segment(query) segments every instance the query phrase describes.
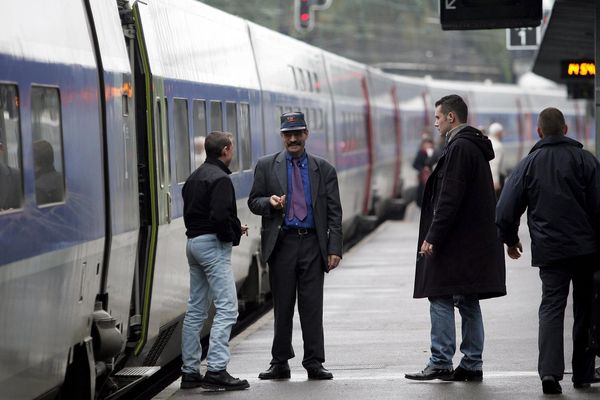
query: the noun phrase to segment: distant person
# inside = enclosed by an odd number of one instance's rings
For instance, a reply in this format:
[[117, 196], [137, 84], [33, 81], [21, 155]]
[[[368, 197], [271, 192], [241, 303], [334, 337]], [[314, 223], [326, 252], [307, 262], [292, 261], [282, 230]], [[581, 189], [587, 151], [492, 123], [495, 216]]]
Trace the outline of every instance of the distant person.
[[[502, 245], [498, 238], [494, 222], [496, 202], [488, 160], [494, 157], [491, 143], [480, 131], [466, 124], [468, 113], [467, 105], [459, 95], [448, 95], [435, 102], [435, 125], [447, 144], [426, 184], [421, 213], [414, 291], [414, 298], [428, 297], [430, 304], [431, 332], [431, 355], [425, 369], [420, 372], [405, 375], [406, 379], [418, 380], [483, 381], [483, 367], [484, 329], [479, 300], [506, 295], [505, 269]], [[462, 320], [462, 342], [459, 348], [463, 355], [458, 367], [453, 370], [453, 359], [456, 349], [454, 307], [459, 309]]]
[[[209, 134], [204, 142], [207, 158], [203, 164], [192, 173], [183, 186], [182, 193], [184, 204], [183, 218], [186, 227], [187, 245], [186, 251], [190, 272], [190, 294], [182, 331], [182, 374], [181, 389], [187, 389], [200, 386], [211, 390], [241, 390], [250, 387], [248, 382], [231, 376], [226, 369], [230, 359], [229, 342], [231, 330], [238, 317], [237, 291], [231, 264], [232, 246], [238, 246], [242, 234], [247, 232], [247, 226], [241, 224], [237, 217], [236, 198], [228, 167], [235, 153], [232, 133], [215, 131]], [[210, 333], [210, 339], [207, 357], [207, 372], [203, 378], [200, 372], [201, 353], [200, 332], [208, 316], [211, 297], [216, 310]]]
[[422, 140], [418, 151], [413, 162], [413, 168], [417, 170], [417, 179], [418, 183], [416, 201], [416, 203], [420, 208], [422, 204], [423, 194], [425, 184], [430, 175], [437, 160], [437, 155], [435, 148], [434, 140], [429, 137], [422, 138]]
[[562, 112], [555, 108], [546, 108], [539, 114], [537, 131], [541, 140], [534, 145], [528, 156], [519, 163], [509, 177], [498, 202], [496, 222], [503, 242], [507, 244], [507, 254], [514, 259], [519, 259], [523, 250], [518, 234], [520, 219], [526, 208], [531, 241], [532, 265], [538, 267], [542, 285], [542, 298], [539, 310], [539, 349], [538, 370], [544, 394], [557, 394], [563, 392], [559, 382], [564, 378], [564, 352], [563, 343], [564, 315], [571, 281], [573, 285], [573, 311], [574, 315], [573, 336], [572, 382], [577, 389], [589, 387], [590, 383], [600, 382], [600, 376], [594, 371], [595, 355], [589, 346], [589, 336], [592, 300], [593, 274], [600, 269], [600, 163], [592, 154], [584, 150], [582, 144], [565, 136], [568, 129]]
[[204, 146], [205, 141], [205, 137], [203, 136], [196, 136], [193, 141], [194, 145], [194, 164], [195, 168], [199, 167], [205, 160], [206, 159], [205, 144]]
[[6, 160], [6, 149], [4, 143], [0, 141], [0, 211], [21, 207], [21, 176], [19, 170], [9, 166]]
[[304, 150], [309, 133], [303, 112], [290, 112], [280, 116], [280, 134], [285, 150], [261, 158], [255, 168], [253, 185], [248, 200], [248, 206], [253, 213], [262, 216], [261, 244], [263, 260], [269, 263], [270, 280], [274, 306], [274, 335], [271, 353], [272, 357], [269, 368], [259, 374], [259, 379], [290, 379], [289, 359], [295, 356], [292, 345], [293, 317], [297, 294], [304, 347], [303, 367], [307, 370], [308, 379], [320, 380], [333, 379], [333, 374], [324, 368], [323, 297], [324, 274], [338, 267], [342, 254], [342, 211], [336, 170], [329, 162]]
[[495, 156], [490, 162], [490, 169], [491, 169], [494, 187], [497, 197], [500, 195], [505, 177], [504, 166], [504, 148], [502, 141], [504, 134], [504, 128], [499, 122], [493, 122], [488, 129], [488, 137], [491, 141]]
[[62, 174], [55, 169], [54, 162], [54, 151], [51, 144], [47, 141], [42, 139], [34, 142], [33, 145], [35, 180], [36, 196], [37, 205], [60, 202], [64, 200], [64, 182]]

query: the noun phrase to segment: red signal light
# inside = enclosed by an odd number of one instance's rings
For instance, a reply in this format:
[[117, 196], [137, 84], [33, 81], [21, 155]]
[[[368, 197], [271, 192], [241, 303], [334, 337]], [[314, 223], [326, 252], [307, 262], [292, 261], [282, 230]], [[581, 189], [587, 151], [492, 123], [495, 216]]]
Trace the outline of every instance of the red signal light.
[[302, 13], [300, 17], [301, 21], [303, 22], [307, 22], [310, 20], [310, 16], [309, 13]]

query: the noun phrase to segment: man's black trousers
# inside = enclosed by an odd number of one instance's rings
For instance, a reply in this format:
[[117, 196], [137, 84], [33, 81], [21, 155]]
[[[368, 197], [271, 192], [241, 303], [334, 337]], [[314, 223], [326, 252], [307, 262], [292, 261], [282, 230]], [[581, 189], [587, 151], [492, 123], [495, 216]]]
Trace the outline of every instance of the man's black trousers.
[[592, 303], [592, 294], [594, 266], [566, 264], [565, 265], [540, 267], [540, 277], [542, 281], [542, 299], [539, 310], [539, 350], [538, 369], [540, 377], [551, 375], [561, 380], [565, 369], [564, 360], [563, 332], [565, 311], [571, 280], [573, 284], [573, 306], [574, 322], [572, 335], [573, 339], [573, 353], [572, 364], [573, 372], [572, 381], [579, 383], [589, 382], [593, 379], [595, 355], [590, 348], [590, 326]]
[[303, 235], [299, 235], [297, 230], [281, 231], [274, 251], [269, 260], [270, 279], [274, 308], [274, 336], [272, 348], [272, 364], [286, 363], [288, 359], [295, 357], [292, 344], [293, 317], [296, 298], [296, 292], [298, 297], [298, 308], [304, 345], [304, 354], [302, 365], [306, 368], [319, 367], [325, 361], [324, 350], [323, 323], [323, 294], [324, 272], [317, 235], [312, 231]]

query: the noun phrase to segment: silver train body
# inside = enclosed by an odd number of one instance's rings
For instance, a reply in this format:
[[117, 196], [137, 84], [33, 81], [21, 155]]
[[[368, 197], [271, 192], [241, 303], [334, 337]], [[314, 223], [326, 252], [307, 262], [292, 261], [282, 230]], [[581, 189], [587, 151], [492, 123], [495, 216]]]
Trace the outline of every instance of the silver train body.
[[[410, 165], [419, 145], [421, 128], [433, 124], [433, 101], [445, 94], [460, 93], [470, 106], [470, 123], [476, 126], [498, 121], [506, 126], [509, 163], [515, 164], [535, 142], [535, 116], [544, 106], [557, 106], [565, 112], [574, 135], [592, 149], [595, 137], [583, 102], [567, 100], [564, 89], [532, 90], [512, 85], [491, 85], [393, 76], [298, 41], [191, 0], [149, 0], [118, 6], [116, 1], [62, 0], [60, 6], [44, 0], [3, 3], [0, 18], [0, 141], [5, 145], [0, 159], [17, 173], [20, 187], [0, 189], [17, 193], [18, 202], [0, 212], [0, 399], [56, 398], [106, 398], [105, 381], [133, 368], [165, 365], [180, 355], [180, 331], [187, 300], [189, 282], [182, 208], [181, 188], [186, 178], [203, 161], [202, 138], [211, 130], [226, 130], [235, 133], [238, 153], [232, 168], [240, 218], [251, 229], [233, 253], [233, 267], [242, 306], [262, 302], [269, 292], [268, 267], [259, 253], [260, 221], [245, 206], [257, 158], [281, 149], [278, 116], [284, 111], [301, 110], [306, 114], [310, 131], [308, 150], [329, 159], [338, 169], [345, 235], [360, 230], [361, 221], [383, 219], [417, 178]], [[38, 163], [44, 141], [54, 162], [53, 198], [45, 198]]]

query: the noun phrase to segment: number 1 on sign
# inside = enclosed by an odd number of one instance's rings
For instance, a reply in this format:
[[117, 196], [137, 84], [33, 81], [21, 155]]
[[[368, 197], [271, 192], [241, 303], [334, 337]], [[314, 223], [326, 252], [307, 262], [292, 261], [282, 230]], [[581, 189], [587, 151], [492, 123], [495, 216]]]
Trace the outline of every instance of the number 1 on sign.
[[523, 46], [527, 44], [526, 38], [527, 36], [526, 30], [524, 28], [520, 28], [518, 34], [519, 38], [520, 37], [522, 47]]

